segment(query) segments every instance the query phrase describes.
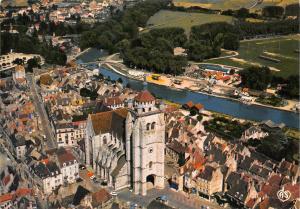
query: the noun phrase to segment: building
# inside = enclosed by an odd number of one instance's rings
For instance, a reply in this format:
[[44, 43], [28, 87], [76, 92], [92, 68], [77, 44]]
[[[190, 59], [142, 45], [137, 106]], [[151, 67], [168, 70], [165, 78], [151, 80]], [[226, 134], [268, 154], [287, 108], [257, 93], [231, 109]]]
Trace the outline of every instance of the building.
[[132, 187], [135, 194], [139, 194], [146, 195], [147, 185], [150, 184], [158, 188], [164, 188], [164, 159], [165, 137], [165, 123], [164, 114], [162, 111], [163, 106], [157, 107], [155, 103], [155, 98], [147, 91], [142, 91], [135, 97], [132, 109], [128, 109], [122, 108], [110, 111], [89, 115], [87, 123], [87, 127], [85, 144], [86, 152], [86, 163], [92, 166], [98, 175], [102, 178], [106, 179], [109, 185], [113, 187], [117, 190], [126, 187]]
[[79, 121], [67, 123], [60, 123], [56, 124], [56, 136], [57, 142], [59, 147], [66, 147], [75, 146], [79, 145], [76, 143], [80, 140], [85, 138], [86, 126], [86, 122], [84, 119], [83, 121]]
[[31, 168], [36, 176], [37, 176], [36, 181], [39, 182], [40, 189], [42, 189], [44, 193], [49, 194], [59, 186], [62, 185], [62, 175], [56, 163], [50, 161], [46, 164], [42, 163], [39, 163], [35, 165]]
[[21, 159], [25, 157], [26, 149], [26, 142], [24, 137], [19, 135], [11, 137], [12, 142], [14, 149], [14, 151], [18, 159]]
[[196, 185], [200, 196], [204, 197], [205, 198], [210, 199], [214, 193], [221, 192], [223, 191], [223, 175], [221, 171], [220, 167], [216, 168], [206, 165], [203, 171], [199, 173], [199, 174], [196, 179], [197, 179]]
[[76, 181], [76, 180], [79, 176], [79, 165], [75, 157], [71, 151], [63, 148], [59, 148], [56, 153], [58, 161], [58, 164], [62, 174], [62, 178], [64, 183], [72, 183]]
[[25, 70], [24, 66], [20, 65], [17, 65], [15, 68], [15, 72], [13, 74], [13, 78], [15, 82], [18, 81], [20, 81], [26, 79], [25, 74]]

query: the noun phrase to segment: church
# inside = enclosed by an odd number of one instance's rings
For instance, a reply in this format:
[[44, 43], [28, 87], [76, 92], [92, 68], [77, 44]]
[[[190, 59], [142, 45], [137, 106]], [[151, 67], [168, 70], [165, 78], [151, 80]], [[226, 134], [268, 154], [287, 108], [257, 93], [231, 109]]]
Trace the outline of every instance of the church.
[[92, 166], [97, 176], [107, 181], [108, 185], [117, 190], [125, 188], [132, 188], [135, 194], [146, 195], [148, 186], [152, 185], [156, 188], [164, 188], [164, 160], [165, 138], [165, 122], [163, 110], [165, 106], [156, 104], [155, 99], [148, 90], [144, 90], [137, 95], [133, 100], [129, 102], [126, 108], [121, 108], [113, 110], [89, 115], [87, 123], [85, 143], [86, 155], [86, 164]]

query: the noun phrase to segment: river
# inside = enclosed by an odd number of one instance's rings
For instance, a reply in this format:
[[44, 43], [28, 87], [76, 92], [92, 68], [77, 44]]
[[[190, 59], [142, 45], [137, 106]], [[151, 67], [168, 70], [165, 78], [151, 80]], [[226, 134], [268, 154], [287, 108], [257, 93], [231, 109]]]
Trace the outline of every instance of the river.
[[117, 73], [109, 69], [101, 67], [100, 69], [100, 73], [107, 77], [109, 76], [112, 80], [116, 80], [121, 77], [124, 85], [130, 84], [130, 88], [137, 90], [147, 89], [157, 97], [172, 101], [178, 103], [183, 104], [189, 101], [193, 101], [195, 103], [200, 103], [204, 105], [205, 109], [226, 114], [239, 118], [244, 119], [258, 121], [271, 120], [276, 123], [285, 123], [289, 127], [295, 128], [299, 129], [299, 115], [293, 112], [285, 111], [266, 107], [257, 105], [249, 105], [243, 104], [237, 101], [232, 100], [213, 96], [204, 94], [198, 92], [194, 92], [186, 90], [177, 90], [164, 86], [149, 83], [144, 86], [143, 82], [128, 78]]

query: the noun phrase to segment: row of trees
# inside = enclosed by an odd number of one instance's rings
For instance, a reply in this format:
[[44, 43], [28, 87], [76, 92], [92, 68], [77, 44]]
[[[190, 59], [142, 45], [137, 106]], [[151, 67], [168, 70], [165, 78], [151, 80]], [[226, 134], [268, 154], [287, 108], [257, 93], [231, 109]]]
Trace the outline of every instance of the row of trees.
[[299, 12], [300, 6], [299, 8], [299, 3], [295, 4], [291, 4], [286, 6], [285, 8], [280, 6], [265, 6], [262, 10], [262, 14], [260, 15], [256, 13], [251, 13], [248, 9], [244, 8], [241, 8], [237, 10], [231, 10], [231, 9], [223, 11], [222, 12], [221, 14], [224, 15], [233, 16], [237, 18], [243, 19], [248, 18], [281, 18], [285, 16], [299, 16]]
[[278, 84], [281, 84], [282, 86], [278, 93], [283, 96], [289, 98], [299, 98], [299, 76], [297, 75], [292, 75], [285, 79], [284, 78], [273, 75], [268, 67], [258, 67], [254, 66], [246, 69], [240, 72], [241, 78], [241, 85], [245, 87], [257, 90], [264, 90], [269, 87], [268, 86], [272, 85], [273, 87], [277, 87]]
[[252, 22], [238, 21], [235, 23], [235, 27], [239, 29], [240, 38], [249, 37], [253, 37], [259, 35], [277, 34], [284, 35], [296, 33], [300, 32], [299, 31], [298, 19], [292, 20], [293, 19], [288, 19], [286, 20], [281, 20], [266, 22]]

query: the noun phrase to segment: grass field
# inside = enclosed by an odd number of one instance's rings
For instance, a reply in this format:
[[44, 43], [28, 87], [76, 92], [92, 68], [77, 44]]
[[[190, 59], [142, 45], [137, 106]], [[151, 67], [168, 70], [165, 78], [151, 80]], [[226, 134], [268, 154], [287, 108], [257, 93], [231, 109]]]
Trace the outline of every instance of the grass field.
[[[239, 67], [247, 67], [252, 64], [269, 66], [272, 70], [273, 73], [283, 77], [287, 77], [293, 74], [299, 74], [298, 68], [299, 66], [299, 54], [294, 51], [298, 49], [300, 39], [300, 35], [291, 35], [293, 36], [288, 36], [277, 38], [261, 40], [255, 40], [245, 41], [241, 42], [238, 56], [233, 58], [227, 58], [208, 61], [206, 62], [216, 63], [234, 66]], [[266, 56], [280, 60], [280, 63], [277, 63], [259, 58], [262, 54]]]
[[275, 5], [286, 6], [287, 4], [296, 3], [299, 1], [297, 0], [265, 0], [260, 4], [256, 4], [256, 0], [173, 0], [173, 3], [177, 6], [188, 7], [197, 6], [205, 8], [223, 10], [234, 9], [232, 10], [243, 8], [241, 7], [248, 8], [259, 9], [265, 6], [270, 5]]
[[212, 14], [192, 13], [182, 12], [173, 11], [161, 10], [149, 19], [147, 23], [147, 30], [155, 28], [172, 27], [180, 27], [184, 28], [187, 34], [189, 34], [191, 27], [195, 25], [199, 25], [212, 22], [217, 22], [221, 21], [232, 22], [233, 18], [229, 16], [225, 16]]

